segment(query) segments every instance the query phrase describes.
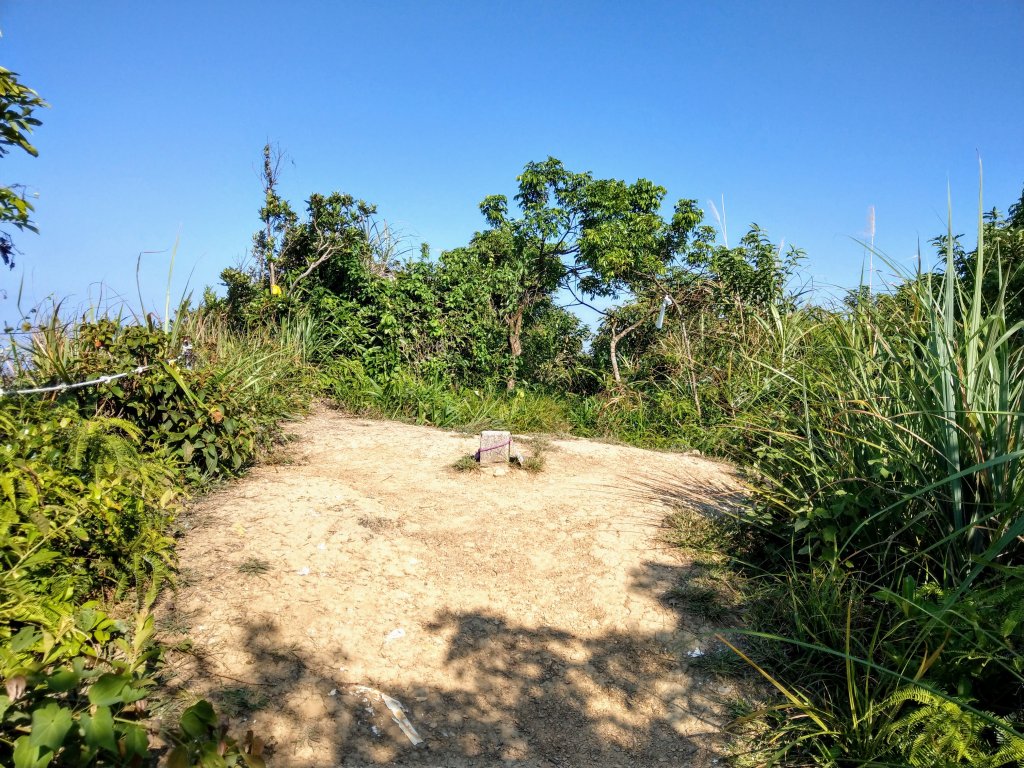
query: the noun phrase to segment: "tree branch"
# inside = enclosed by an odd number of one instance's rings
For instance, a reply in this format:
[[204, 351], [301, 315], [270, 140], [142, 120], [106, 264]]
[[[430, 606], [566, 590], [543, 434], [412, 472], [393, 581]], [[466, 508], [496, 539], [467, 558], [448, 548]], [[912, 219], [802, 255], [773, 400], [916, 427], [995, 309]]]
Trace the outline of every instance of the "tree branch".
[[565, 285], [566, 288], [575, 300], [575, 305], [583, 306], [605, 317], [608, 317], [612, 314], [606, 310], [602, 310], [581, 299], [576, 293], [570, 285]]
[[309, 225], [311, 229], [317, 232], [317, 240], [314, 248], [317, 258], [307, 266], [307, 267], [291, 284], [292, 289], [319, 267], [333, 256], [338, 253], [340, 249], [336, 243], [332, 243], [329, 236], [317, 228], [315, 218], [312, 218]]

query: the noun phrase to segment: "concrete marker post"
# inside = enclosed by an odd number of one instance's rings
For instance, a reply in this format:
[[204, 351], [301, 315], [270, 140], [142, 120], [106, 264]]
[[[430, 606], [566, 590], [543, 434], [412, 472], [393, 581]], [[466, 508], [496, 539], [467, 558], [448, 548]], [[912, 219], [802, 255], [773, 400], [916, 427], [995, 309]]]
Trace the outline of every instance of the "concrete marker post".
[[479, 461], [480, 465], [493, 464], [507, 464], [510, 458], [512, 441], [510, 431], [482, 431], [480, 438]]

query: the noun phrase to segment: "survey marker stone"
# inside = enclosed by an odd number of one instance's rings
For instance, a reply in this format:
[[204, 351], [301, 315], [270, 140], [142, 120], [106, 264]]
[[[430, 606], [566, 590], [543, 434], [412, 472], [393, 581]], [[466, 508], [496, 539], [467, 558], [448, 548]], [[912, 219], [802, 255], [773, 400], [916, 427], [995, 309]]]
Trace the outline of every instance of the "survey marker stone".
[[480, 464], [507, 464], [510, 458], [511, 444], [511, 433], [507, 431], [482, 431], [480, 439], [479, 460]]

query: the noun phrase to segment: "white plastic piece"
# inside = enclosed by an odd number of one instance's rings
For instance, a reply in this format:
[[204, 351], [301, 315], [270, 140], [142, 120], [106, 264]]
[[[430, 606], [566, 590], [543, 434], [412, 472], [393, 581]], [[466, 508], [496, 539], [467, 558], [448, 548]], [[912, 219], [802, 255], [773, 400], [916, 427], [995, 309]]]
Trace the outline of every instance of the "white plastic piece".
[[[408, 718], [401, 703], [397, 700], [376, 689], [360, 685], [349, 686], [350, 692], [360, 694], [371, 694], [379, 699], [384, 704], [392, 718], [413, 745], [418, 747], [424, 741]], [[379, 730], [376, 726], [372, 726], [375, 735], [379, 735]], [[372, 715], [372, 707], [368, 707], [369, 711]]]
[[421, 744], [423, 740], [405, 714], [404, 709], [400, 702], [385, 694], [379, 693], [381, 699], [389, 711], [393, 720], [399, 727], [414, 746]]
[[673, 303], [672, 299], [667, 294], [663, 300], [655, 326], [660, 331], [663, 327], [667, 307]]

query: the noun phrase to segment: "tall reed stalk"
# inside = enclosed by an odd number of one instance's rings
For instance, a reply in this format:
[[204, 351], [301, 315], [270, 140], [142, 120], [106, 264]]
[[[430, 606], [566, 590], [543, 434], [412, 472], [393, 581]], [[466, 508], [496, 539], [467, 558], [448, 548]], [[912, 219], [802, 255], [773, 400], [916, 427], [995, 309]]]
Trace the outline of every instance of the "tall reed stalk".
[[[807, 760], [826, 765], [1024, 765], [1024, 477], [1024, 354], [1020, 344], [1022, 324], [1008, 324], [1004, 283], [994, 299], [986, 299], [981, 286], [986, 273], [1002, 271], [998, 253], [987, 252], [979, 198], [978, 245], [973, 275], [958, 275], [950, 226], [941, 274], [905, 274], [893, 293], [860, 294], [848, 311], [813, 318], [798, 309], [785, 323], [768, 314], [760, 322], [780, 353], [748, 358], [769, 370], [776, 399], [743, 423], [755, 437], [755, 512], [752, 516], [771, 538], [759, 556], [762, 597], [789, 605], [789, 611], [760, 610], [760, 628], [747, 634], [765, 652], [757, 669], [785, 692], [787, 718], [771, 736], [768, 763]], [[800, 354], [782, 354], [795, 338]], [[783, 646], [784, 652], [765, 651], [765, 643]]]

